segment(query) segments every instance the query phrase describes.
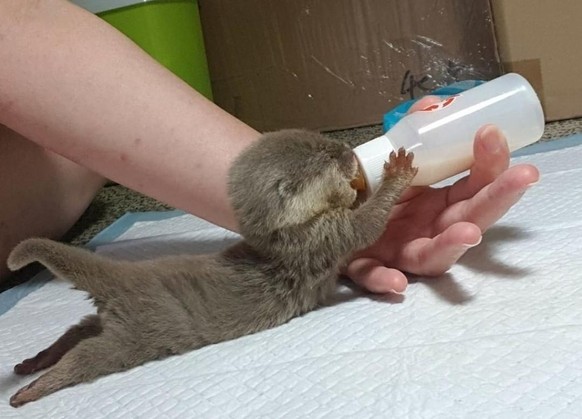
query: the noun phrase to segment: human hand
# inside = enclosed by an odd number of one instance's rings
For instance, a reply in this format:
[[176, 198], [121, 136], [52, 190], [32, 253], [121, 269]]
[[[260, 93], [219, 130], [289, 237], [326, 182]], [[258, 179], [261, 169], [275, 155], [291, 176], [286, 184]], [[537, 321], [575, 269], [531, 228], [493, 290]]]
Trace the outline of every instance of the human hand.
[[[489, 125], [479, 129], [474, 142], [474, 162], [469, 174], [452, 185], [440, 188], [426, 187], [412, 187], [404, 193], [399, 203], [393, 208], [384, 234], [374, 245], [358, 253], [348, 265], [345, 272], [352, 280], [370, 291], [378, 293], [403, 292], [409, 283], [405, 273], [427, 276], [438, 276], [450, 269], [468, 249], [479, 244], [483, 233], [498, 220], [516, 203], [530, 186], [539, 180], [539, 172], [535, 166], [524, 164], [509, 167], [510, 152], [504, 135], [495, 126]], [[433, 97], [424, 97], [410, 109], [412, 113], [440, 99]]]

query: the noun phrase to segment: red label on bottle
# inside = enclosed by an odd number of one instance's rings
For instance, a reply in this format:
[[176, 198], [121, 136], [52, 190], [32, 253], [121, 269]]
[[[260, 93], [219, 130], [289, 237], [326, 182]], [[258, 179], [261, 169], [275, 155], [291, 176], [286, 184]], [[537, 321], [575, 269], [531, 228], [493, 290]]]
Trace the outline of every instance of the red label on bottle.
[[434, 103], [420, 110], [423, 111], [429, 112], [436, 111], [437, 111], [446, 107], [452, 104], [456, 99], [459, 95], [454, 95], [436, 103]]

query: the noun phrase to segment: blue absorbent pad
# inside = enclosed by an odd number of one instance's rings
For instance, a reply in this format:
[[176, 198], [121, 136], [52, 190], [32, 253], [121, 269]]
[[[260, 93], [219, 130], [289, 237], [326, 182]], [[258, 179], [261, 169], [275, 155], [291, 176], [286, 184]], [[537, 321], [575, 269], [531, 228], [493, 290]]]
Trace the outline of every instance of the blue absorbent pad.
[[[458, 418], [516, 418], [579, 417], [582, 410], [582, 183], [582, 135], [530, 147], [513, 158], [512, 163], [531, 162], [541, 169], [542, 179], [484, 237], [482, 244], [470, 250], [446, 275], [435, 279], [420, 278], [410, 285], [404, 298], [372, 296], [340, 284], [337, 293], [345, 297], [343, 302], [317, 310], [277, 328], [159, 361], [63, 390], [16, 410], [8, 405], [9, 396], [32, 379], [12, 375], [13, 365], [47, 347], [72, 324], [95, 310], [82, 291], [73, 290], [65, 280], [48, 280], [47, 273], [0, 296], [0, 418], [333, 418]], [[95, 251], [118, 258], [141, 259], [168, 254], [216, 251], [236, 241], [238, 236], [195, 217], [178, 212], [126, 215], [91, 242]]]

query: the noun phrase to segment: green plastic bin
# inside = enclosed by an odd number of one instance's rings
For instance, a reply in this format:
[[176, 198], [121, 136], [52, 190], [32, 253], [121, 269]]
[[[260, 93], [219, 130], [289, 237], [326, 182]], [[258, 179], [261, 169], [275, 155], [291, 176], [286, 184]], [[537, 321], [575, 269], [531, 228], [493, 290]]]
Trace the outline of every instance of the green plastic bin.
[[151, 56], [203, 95], [212, 100], [212, 92], [197, 0], [74, 0], [73, 2], [97, 15], [130, 38]]

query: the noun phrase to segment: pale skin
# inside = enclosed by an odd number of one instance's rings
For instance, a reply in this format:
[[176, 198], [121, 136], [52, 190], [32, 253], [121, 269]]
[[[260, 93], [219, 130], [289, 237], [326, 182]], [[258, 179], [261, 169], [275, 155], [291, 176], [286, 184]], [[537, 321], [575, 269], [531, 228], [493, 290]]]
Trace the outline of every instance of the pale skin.
[[[227, 228], [236, 230], [237, 226], [226, 193], [227, 172], [233, 159], [259, 136], [258, 132], [220, 109], [158, 64], [122, 35], [99, 19], [64, 0], [3, 0], [0, 7], [0, 125], [0, 165], [0, 276], [6, 273], [5, 260], [10, 249], [24, 238], [34, 236], [58, 238], [78, 219], [107, 178]], [[479, 243], [484, 232], [518, 201], [527, 188], [539, 179], [538, 169], [526, 164], [509, 168], [509, 154], [504, 137], [495, 127], [486, 127], [476, 135], [474, 150], [475, 162], [469, 176], [451, 187], [442, 189], [413, 188], [407, 192], [392, 215], [385, 235], [377, 244], [358, 255], [345, 270], [354, 281], [373, 292], [403, 292], [407, 285], [407, 273], [437, 276], [447, 271], [470, 247]], [[416, 106], [422, 106], [435, 99], [428, 97]]]

